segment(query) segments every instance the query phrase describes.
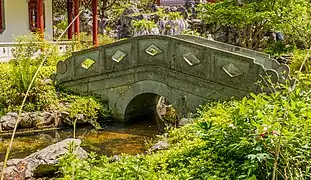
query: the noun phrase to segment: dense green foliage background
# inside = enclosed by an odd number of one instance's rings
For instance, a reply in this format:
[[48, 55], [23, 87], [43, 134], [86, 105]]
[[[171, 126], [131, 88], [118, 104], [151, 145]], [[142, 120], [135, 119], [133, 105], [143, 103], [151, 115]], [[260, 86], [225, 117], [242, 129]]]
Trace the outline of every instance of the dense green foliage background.
[[268, 0], [246, 0], [242, 1], [230, 0], [224, 0], [220, 2], [203, 4], [198, 7], [199, 18], [204, 20], [210, 27], [211, 33], [215, 33], [220, 30], [225, 30], [228, 34], [228, 42], [242, 47], [246, 47], [252, 49], [265, 48], [271, 45], [265, 37], [269, 32], [280, 32], [284, 34], [285, 38], [285, 44], [290, 44], [291, 46], [306, 47], [310, 47], [311, 19], [310, 12], [309, 10], [311, 5], [309, 1], [301, 0], [276, 0], [272, 1]]

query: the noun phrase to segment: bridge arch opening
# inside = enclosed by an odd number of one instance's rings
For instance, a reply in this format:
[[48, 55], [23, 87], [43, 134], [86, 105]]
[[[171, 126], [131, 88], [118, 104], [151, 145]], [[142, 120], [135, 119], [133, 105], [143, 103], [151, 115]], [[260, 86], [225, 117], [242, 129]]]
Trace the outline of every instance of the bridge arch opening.
[[164, 131], [165, 126], [172, 126], [177, 125], [177, 113], [173, 105], [164, 97], [154, 93], [144, 93], [136, 96], [130, 101], [126, 108], [125, 113], [125, 122], [130, 124], [135, 123], [147, 123], [151, 126], [157, 126], [160, 131]]

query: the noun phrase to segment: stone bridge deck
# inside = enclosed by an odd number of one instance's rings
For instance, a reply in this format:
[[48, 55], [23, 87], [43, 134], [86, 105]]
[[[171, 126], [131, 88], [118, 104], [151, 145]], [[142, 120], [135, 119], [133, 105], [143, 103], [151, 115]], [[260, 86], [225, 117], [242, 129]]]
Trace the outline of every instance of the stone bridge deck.
[[110, 44], [74, 53], [71, 57], [64, 61], [58, 63], [55, 78], [57, 83], [78, 92], [89, 92], [100, 96], [108, 102], [114, 118], [122, 120], [142, 114], [144, 111], [153, 110], [157, 101], [159, 96], [163, 96], [171, 102], [180, 116], [184, 116], [209, 100], [222, 100], [244, 96], [251, 92], [260, 92], [261, 88], [254, 83], [259, 81], [263, 81], [265, 86], [269, 83], [266, 77], [269, 76], [273, 83], [279, 82], [284, 83], [289, 77], [289, 69], [287, 65], [280, 64], [275, 60], [265, 54], [250, 50], [198, 37], [181, 35], [172, 37], [173, 36], [146, 35], [120, 41]]

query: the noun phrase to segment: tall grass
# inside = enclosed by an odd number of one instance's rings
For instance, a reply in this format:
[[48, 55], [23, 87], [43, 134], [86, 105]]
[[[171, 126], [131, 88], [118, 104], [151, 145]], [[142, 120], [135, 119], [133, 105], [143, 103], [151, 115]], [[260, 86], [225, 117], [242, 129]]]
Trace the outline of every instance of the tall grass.
[[15, 86], [18, 91], [22, 93], [26, 93], [28, 88], [29, 87], [38, 67], [38, 66], [31, 65], [31, 63], [29, 59], [24, 59], [26, 60], [20, 60], [19, 63], [14, 63], [13, 68], [13, 69], [10, 73], [11, 76], [13, 80]]

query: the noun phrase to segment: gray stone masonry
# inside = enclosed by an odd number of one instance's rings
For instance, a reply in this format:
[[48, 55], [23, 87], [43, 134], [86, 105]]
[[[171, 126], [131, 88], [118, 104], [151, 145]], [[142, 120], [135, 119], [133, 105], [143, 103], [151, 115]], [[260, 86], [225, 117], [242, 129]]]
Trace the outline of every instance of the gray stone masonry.
[[[208, 100], [225, 100], [234, 97], [238, 98], [243, 97], [251, 92], [257, 93], [262, 91], [263, 86], [264, 91], [268, 91], [269, 83], [268, 79], [275, 83], [283, 83], [287, 80], [294, 82], [289, 77], [289, 67], [279, 63], [265, 54], [234, 46], [198, 37], [184, 35], [172, 37], [172, 36], [148, 35], [131, 38], [99, 47], [76, 52], [70, 57], [64, 61], [59, 62], [57, 66], [57, 72], [54, 76], [56, 83], [78, 92], [89, 92], [100, 96], [109, 102], [109, 106], [115, 119], [122, 120], [129, 118], [129, 116], [139, 116], [135, 111], [140, 112], [152, 110], [158, 100], [158, 96], [163, 96], [173, 105], [180, 117], [184, 117], [188, 113], [193, 111]], [[262, 87], [255, 83], [262, 81]]]

